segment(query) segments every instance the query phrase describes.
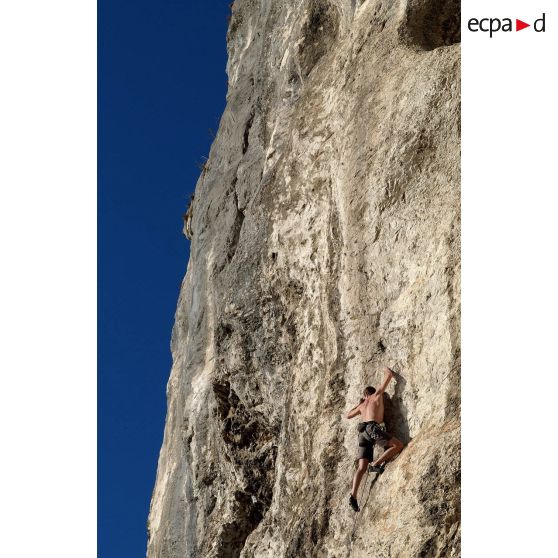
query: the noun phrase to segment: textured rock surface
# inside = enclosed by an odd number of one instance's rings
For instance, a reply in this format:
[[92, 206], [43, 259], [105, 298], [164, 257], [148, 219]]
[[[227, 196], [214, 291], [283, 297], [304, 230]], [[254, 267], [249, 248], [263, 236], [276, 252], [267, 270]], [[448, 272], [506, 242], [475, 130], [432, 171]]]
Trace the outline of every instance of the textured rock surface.
[[[460, 415], [459, 402], [459, 2], [435, 0], [235, 0], [228, 35], [228, 102], [208, 160], [198, 182], [191, 214], [191, 256], [179, 299], [172, 340], [173, 366], [168, 386], [168, 414], [149, 520], [149, 557], [382, 557], [459, 556]], [[371, 475], [360, 490], [362, 513], [354, 514], [347, 505], [356, 443], [355, 422], [344, 418], [366, 384], [378, 385], [383, 363], [393, 366], [401, 377], [388, 389], [386, 427], [409, 445], [374, 484]]]

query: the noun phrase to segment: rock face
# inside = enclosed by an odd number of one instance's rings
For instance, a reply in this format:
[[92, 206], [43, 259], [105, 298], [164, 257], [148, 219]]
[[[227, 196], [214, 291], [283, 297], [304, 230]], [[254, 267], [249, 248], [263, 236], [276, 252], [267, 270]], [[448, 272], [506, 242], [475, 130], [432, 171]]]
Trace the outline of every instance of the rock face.
[[[192, 237], [190, 260], [179, 299], [172, 339], [173, 366], [168, 386], [168, 415], [148, 524], [150, 558], [447, 557], [460, 555], [459, 211], [460, 3], [450, 0], [235, 0], [228, 35], [228, 102], [206, 165], [198, 181], [188, 225]], [[381, 477], [366, 476], [358, 496], [363, 510], [357, 515], [347, 506], [356, 449], [356, 419], [345, 418], [367, 384], [378, 386], [386, 363], [400, 373], [386, 394], [386, 427], [407, 446]]]

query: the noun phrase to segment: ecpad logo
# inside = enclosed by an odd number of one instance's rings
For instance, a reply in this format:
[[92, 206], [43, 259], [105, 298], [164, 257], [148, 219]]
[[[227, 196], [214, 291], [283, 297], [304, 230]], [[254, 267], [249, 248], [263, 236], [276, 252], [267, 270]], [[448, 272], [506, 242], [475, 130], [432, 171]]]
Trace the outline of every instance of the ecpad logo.
[[[501, 19], [497, 18], [484, 18], [480, 19], [472, 18], [468, 20], [468, 29], [472, 32], [488, 32], [491, 39], [493, 34], [500, 31], [505, 32], [509, 32], [513, 31], [511, 18], [505, 18]], [[544, 12], [540, 18], [535, 20], [533, 26], [534, 32], [545, 32], [545, 14]], [[515, 31], [520, 31], [528, 27], [532, 25], [519, 19], [515, 19]]]

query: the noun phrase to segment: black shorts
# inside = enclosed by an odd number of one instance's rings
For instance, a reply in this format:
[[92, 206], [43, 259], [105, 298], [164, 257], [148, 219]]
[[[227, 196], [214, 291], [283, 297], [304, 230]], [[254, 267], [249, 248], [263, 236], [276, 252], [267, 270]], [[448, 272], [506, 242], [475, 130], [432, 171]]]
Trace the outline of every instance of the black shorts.
[[379, 424], [374, 421], [368, 421], [370, 422], [359, 423], [358, 428], [359, 433], [358, 442], [357, 459], [366, 459], [369, 461], [373, 461], [373, 450], [375, 443], [384, 447], [391, 437]]

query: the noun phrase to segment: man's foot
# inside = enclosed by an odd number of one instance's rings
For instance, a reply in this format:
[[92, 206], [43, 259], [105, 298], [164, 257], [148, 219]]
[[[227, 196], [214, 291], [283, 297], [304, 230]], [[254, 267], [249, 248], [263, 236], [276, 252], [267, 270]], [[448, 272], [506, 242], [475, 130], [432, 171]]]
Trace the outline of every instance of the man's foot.
[[385, 468], [385, 463], [380, 464], [382, 465], [377, 466], [373, 465], [369, 465], [368, 470], [370, 472], [378, 473], [379, 474], [383, 472]]
[[356, 512], [359, 512], [360, 510], [357, 500], [351, 495], [349, 500], [349, 504], [352, 509]]

